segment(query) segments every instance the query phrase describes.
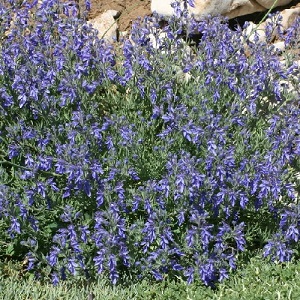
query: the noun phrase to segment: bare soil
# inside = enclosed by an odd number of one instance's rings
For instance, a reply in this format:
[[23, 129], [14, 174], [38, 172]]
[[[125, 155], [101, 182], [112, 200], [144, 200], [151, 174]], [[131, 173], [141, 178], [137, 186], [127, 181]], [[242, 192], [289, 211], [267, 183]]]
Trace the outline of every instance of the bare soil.
[[133, 21], [140, 17], [143, 17], [147, 15], [151, 15], [150, 4], [151, 6], [151, 0], [91, 0], [91, 10], [89, 13], [88, 18], [91, 19], [104, 12], [111, 9], [119, 11], [120, 15], [118, 18], [119, 31], [124, 31], [129, 30]]

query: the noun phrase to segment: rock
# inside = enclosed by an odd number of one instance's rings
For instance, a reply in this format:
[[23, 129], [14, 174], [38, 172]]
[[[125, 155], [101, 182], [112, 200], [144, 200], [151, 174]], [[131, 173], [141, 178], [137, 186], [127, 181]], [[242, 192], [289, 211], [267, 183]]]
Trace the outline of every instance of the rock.
[[149, 34], [150, 43], [154, 49], [158, 49], [164, 45], [166, 39], [168, 38], [166, 33], [164, 32], [160, 32], [159, 34], [155, 35], [151, 33], [152, 34]]
[[297, 17], [300, 17], [300, 4], [299, 7], [295, 7], [290, 9], [286, 9], [284, 10], [279, 14], [282, 16], [282, 20], [281, 22], [282, 28], [284, 31], [288, 29], [288, 28], [292, 26], [295, 21]]
[[283, 53], [285, 49], [285, 45], [284, 41], [280, 41], [273, 43], [274, 47], [281, 53]]
[[[275, 1], [273, 0], [257, 0], [258, 4], [266, 8], [267, 9], [271, 8], [272, 7], [273, 7]], [[277, 0], [276, 4], [275, 2], [275, 7], [280, 6], [284, 6], [290, 3], [292, 1], [290, 0]]]
[[119, 39], [127, 37], [129, 34], [129, 32], [127, 31], [120, 31], [119, 34]]
[[[230, 18], [236, 18], [234, 17], [250, 14], [256, 12], [264, 11], [272, 7], [274, 3], [274, 0], [212, 0], [194, 0], [195, 7], [189, 7], [189, 12], [194, 15], [196, 20], [199, 20], [206, 16], [211, 15], [224, 15]], [[165, 16], [171, 16], [175, 13], [171, 6], [172, 0], [152, 0], [151, 5], [151, 9], [153, 13], [155, 11], [159, 14]], [[293, 0], [277, 0], [275, 6], [280, 6], [285, 5], [291, 2]], [[183, 7], [183, 0], [182, 5]]]
[[[248, 0], [221, 0], [223, 1], [215, 0], [206, 1], [202, 0], [195, 0], [195, 7], [189, 7], [189, 12], [194, 15], [197, 20], [201, 19], [208, 15], [212, 15], [225, 14], [247, 4]], [[174, 14], [174, 10], [171, 6], [172, 0], [167, 0], [163, 1], [159, 0], [152, 0], [151, 5], [151, 9], [153, 13], [155, 10], [158, 14], [166, 16], [171, 16]], [[183, 8], [183, 2], [181, 7]], [[250, 13], [252, 12], [247, 12]]]
[[249, 41], [254, 42], [255, 36], [255, 32], [257, 33], [259, 42], [264, 42], [266, 41], [265, 24], [265, 23], [258, 25], [255, 24], [251, 21], [247, 23], [249, 24], [244, 30], [244, 32], [249, 39]]
[[115, 19], [119, 16], [119, 12], [114, 10], [109, 10], [91, 20], [87, 21], [87, 23], [91, 24], [97, 31], [98, 29], [98, 36], [99, 38], [103, 38], [109, 42], [113, 42], [117, 40], [118, 36], [118, 27], [117, 23]]
[[299, 105], [300, 89], [299, 79], [300, 75], [300, 60], [296, 60], [292, 63], [288, 60], [285, 59], [279, 63], [283, 69], [289, 68], [290, 72], [290, 77], [287, 79], [282, 79], [280, 82], [281, 87], [281, 91], [283, 91], [287, 94], [288, 94], [292, 97], [297, 100], [297, 105]]
[[256, 12], [260, 12], [266, 10], [266, 8], [260, 5], [255, 1], [251, 0], [243, 1], [234, 0], [235, 3], [231, 6], [227, 12], [221, 14], [229, 18], [230, 19], [237, 17], [242, 16], [249, 14], [255, 13]]
[[[282, 34], [285, 34], [288, 29], [293, 26], [293, 25], [296, 20], [296, 19], [300, 17], [300, 3], [296, 6], [292, 7], [289, 9], [285, 9], [280, 12], [278, 16], [274, 16], [275, 21], [275, 23], [279, 16], [281, 26], [280, 25], [280, 29], [276, 27], [272, 34], [273, 36], [273, 40], [279, 40], [282, 38]], [[281, 46], [277, 48], [279, 48], [282, 46], [278, 45]]]
[[[259, 38], [258, 39], [259, 42], [272, 42], [275, 47], [282, 53], [285, 49], [285, 43], [281, 40], [284, 33], [292, 26], [298, 17], [300, 17], [300, 3], [299, 6], [293, 7], [289, 9], [282, 10], [278, 15], [273, 16], [262, 23], [257, 25], [252, 22], [248, 22], [249, 25], [244, 29], [244, 33], [248, 36], [250, 41], [254, 43], [254, 39], [255, 35], [254, 32], [256, 32]], [[280, 29], [276, 26], [273, 28], [271, 36], [268, 41], [266, 41], [266, 29], [269, 22], [274, 26], [277, 22], [278, 19], [280, 24]]]

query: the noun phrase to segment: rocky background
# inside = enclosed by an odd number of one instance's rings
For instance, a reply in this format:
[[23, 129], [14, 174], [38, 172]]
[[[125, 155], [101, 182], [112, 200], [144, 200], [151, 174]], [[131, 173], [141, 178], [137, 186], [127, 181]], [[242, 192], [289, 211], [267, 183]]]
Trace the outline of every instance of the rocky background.
[[[91, 0], [91, 10], [88, 17], [90, 19], [94, 19], [103, 13], [108, 10], [115, 10], [119, 12], [118, 21], [117, 20], [119, 30], [122, 32], [130, 29], [132, 22], [139, 17], [142, 17], [147, 15], [151, 15], [151, 0]], [[254, 23], [259, 22], [264, 15], [264, 12], [260, 12], [238, 18], [235, 18], [239, 21], [243, 22], [245, 19], [253, 21]], [[275, 8], [272, 12], [283, 10], [295, 6], [300, 3], [300, 0], [292, 0], [288, 5], [280, 7]], [[165, 0], [161, 0], [162, 2]]]

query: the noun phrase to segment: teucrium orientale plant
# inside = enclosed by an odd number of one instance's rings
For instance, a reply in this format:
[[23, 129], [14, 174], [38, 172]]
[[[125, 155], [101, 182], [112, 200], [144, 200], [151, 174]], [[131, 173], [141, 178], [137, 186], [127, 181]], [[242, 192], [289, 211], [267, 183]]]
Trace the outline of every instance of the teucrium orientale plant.
[[[135, 23], [130, 39], [124, 40], [121, 49], [97, 38], [97, 32], [82, 19], [75, 4], [66, 6], [61, 0], [42, 1], [41, 6], [27, 2], [20, 8], [11, 1], [4, 1], [0, 6], [1, 33], [0, 56], [0, 170], [1, 174], [0, 197], [1, 256], [27, 256], [30, 268], [39, 276], [51, 275], [54, 283], [71, 275], [93, 277], [99, 274], [108, 275], [114, 285], [124, 273], [140, 277], [151, 275], [160, 281], [167, 275], [185, 277], [189, 283], [199, 277], [206, 285], [227, 278], [229, 270], [235, 269], [239, 253], [264, 247], [264, 254], [281, 261], [289, 260], [296, 251], [299, 234], [299, 212], [296, 175], [299, 170], [300, 131], [298, 95], [294, 92], [286, 93], [283, 79], [297, 86], [297, 66], [280, 64], [277, 53], [270, 45], [248, 42], [241, 29], [232, 32], [224, 20], [218, 17], [198, 22], [184, 20], [184, 13], [177, 8], [180, 19], [173, 17], [161, 31], [157, 16]], [[182, 37], [185, 32], [194, 32], [196, 28], [203, 35], [196, 47], [189, 47]], [[286, 43], [292, 45], [296, 35], [289, 31]], [[251, 54], [246, 55], [243, 38]]]

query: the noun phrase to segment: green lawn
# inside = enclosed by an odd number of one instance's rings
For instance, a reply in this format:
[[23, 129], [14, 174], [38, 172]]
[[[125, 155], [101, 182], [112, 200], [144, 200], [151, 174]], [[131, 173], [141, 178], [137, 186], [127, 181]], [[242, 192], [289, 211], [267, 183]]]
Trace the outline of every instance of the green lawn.
[[172, 282], [167, 279], [160, 283], [154, 283], [145, 280], [139, 283], [133, 284], [125, 284], [112, 287], [106, 280], [100, 280], [96, 283], [91, 284], [88, 288], [83, 286], [77, 281], [69, 282], [53, 287], [51, 283], [47, 284], [42, 284], [29, 278], [21, 277], [17, 265], [11, 265], [2, 266], [5, 271], [0, 278], [0, 299], [11, 300], [64, 300], [99, 299], [112, 300], [139, 299], [143, 300], [158, 299], [170, 299], [174, 300], [189, 299], [218, 299], [231, 300], [235, 299], [242, 300], [292, 299], [300, 299], [300, 263], [298, 262], [283, 264], [270, 263], [256, 257], [237, 272], [230, 277], [230, 279], [218, 285], [215, 290], [204, 286], [200, 283], [196, 283], [189, 285], [182, 281]]

